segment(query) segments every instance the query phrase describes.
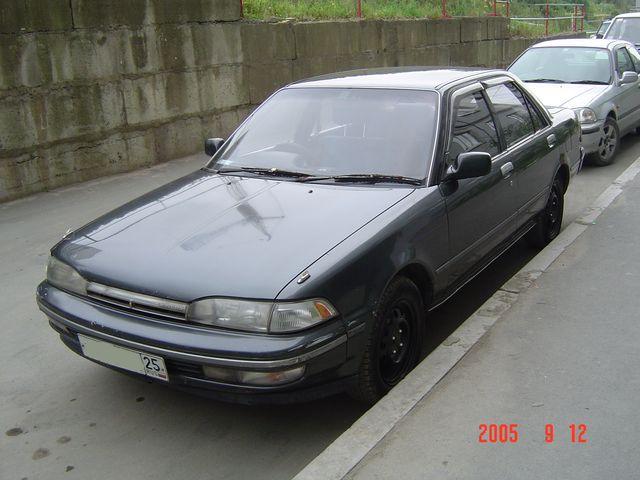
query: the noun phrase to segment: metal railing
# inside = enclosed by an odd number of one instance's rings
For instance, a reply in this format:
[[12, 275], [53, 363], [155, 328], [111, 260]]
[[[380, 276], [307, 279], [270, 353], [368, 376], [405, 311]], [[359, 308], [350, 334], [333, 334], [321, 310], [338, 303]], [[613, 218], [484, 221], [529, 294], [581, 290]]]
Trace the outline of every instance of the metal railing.
[[[544, 7], [544, 15], [540, 17], [510, 17], [511, 20], [520, 21], [544, 21], [545, 29], [545, 35], [549, 35], [549, 20], [571, 20], [572, 24], [572, 31], [577, 32], [578, 30], [578, 20], [580, 23], [579, 31], [584, 31], [585, 9], [585, 4], [567, 3], [551, 3], [547, 2], [543, 3], [530, 4], [533, 6]], [[561, 7], [565, 9], [569, 7], [573, 9], [573, 14], [569, 15], [551, 16], [551, 9], [555, 7]]]
[[498, 5], [500, 5], [504, 8], [506, 17], [510, 17], [510, 0], [493, 0], [493, 7], [492, 12], [489, 16], [500, 16], [502, 15], [498, 13]]
[[[525, 17], [511, 16], [512, 13], [510, 0], [492, 0], [489, 4], [490, 11], [484, 12], [488, 16], [505, 16], [515, 21], [526, 22], [544, 22], [545, 35], [549, 35], [549, 29], [550, 21], [571, 20], [571, 29], [573, 32], [584, 31], [584, 26], [586, 21], [586, 9], [584, 3], [551, 3], [547, 0], [543, 3], [528, 4], [531, 6], [540, 7], [543, 12], [541, 16], [531, 17]], [[448, 9], [448, 2], [453, 0], [440, 0], [440, 18], [451, 18]], [[354, 12], [356, 18], [363, 18], [363, 0], [352, 0], [354, 3]], [[552, 17], [552, 10], [560, 9], [565, 10], [558, 15]], [[244, 0], [239, 0], [242, 11], [244, 8]], [[567, 10], [573, 11], [567, 15]], [[437, 0], [433, 0], [435, 5]]]

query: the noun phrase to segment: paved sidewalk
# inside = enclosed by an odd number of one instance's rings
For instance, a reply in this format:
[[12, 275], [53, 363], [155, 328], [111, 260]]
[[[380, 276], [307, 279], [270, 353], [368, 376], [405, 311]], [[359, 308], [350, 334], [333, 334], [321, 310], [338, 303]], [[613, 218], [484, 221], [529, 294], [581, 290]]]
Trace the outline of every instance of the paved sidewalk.
[[[639, 175], [581, 236], [537, 279], [532, 287], [520, 294], [518, 300], [429, 395], [422, 399], [346, 477], [351, 479], [505, 478], [604, 479], [627, 479], [640, 477], [640, 224], [640, 179]], [[479, 424], [518, 424], [519, 440], [515, 443], [479, 443]], [[571, 443], [570, 424], [585, 424], [587, 444]], [[554, 424], [555, 436], [552, 443], [545, 443], [545, 424]]]

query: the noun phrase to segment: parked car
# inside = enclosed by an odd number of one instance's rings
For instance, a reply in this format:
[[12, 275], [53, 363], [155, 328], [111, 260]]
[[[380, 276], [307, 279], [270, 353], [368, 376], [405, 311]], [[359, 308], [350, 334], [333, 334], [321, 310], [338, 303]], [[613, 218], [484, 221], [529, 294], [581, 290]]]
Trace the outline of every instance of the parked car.
[[591, 37], [592, 38], [599, 39], [603, 38], [606, 32], [612, 21], [612, 19], [607, 19], [602, 21], [597, 30]]
[[640, 12], [617, 15], [612, 21], [611, 24], [603, 36], [604, 39], [615, 40], [623, 40], [632, 43], [637, 48], [640, 44]]
[[530, 47], [517, 58], [508, 69], [526, 83], [529, 90], [539, 97], [548, 108], [558, 107], [571, 108], [577, 113], [581, 125], [583, 147], [596, 165], [603, 166], [614, 162], [621, 136], [634, 130], [640, 125], [640, 85], [638, 77], [640, 70], [640, 55], [630, 43], [616, 40], [570, 39], [543, 42]]
[[560, 232], [564, 193], [580, 162], [579, 129], [574, 112], [563, 110], [553, 117], [514, 76], [504, 71], [468, 69], [381, 69], [330, 75], [292, 84], [271, 96], [227, 140], [207, 139], [205, 151], [213, 157], [202, 169], [144, 195], [66, 236], [51, 250], [46, 279], [37, 288], [37, 302], [64, 343], [74, 352], [111, 368], [150, 380], [236, 402], [285, 402], [331, 394], [346, 389], [359, 398], [372, 403], [400, 381], [418, 361], [427, 311], [442, 303], [525, 234], [534, 244], [545, 245]]

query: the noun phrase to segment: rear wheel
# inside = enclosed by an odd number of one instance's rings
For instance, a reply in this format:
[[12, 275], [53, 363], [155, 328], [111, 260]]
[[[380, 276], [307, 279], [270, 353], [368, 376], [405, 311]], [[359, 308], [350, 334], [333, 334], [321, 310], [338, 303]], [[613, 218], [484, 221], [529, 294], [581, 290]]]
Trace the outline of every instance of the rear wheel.
[[618, 149], [620, 138], [619, 128], [615, 119], [608, 116], [603, 127], [603, 136], [598, 147], [598, 150], [591, 155], [592, 163], [598, 166], [606, 166], [611, 164], [614, 162]]
[[553, 183], [545, 209], [540, 213], [537, 219], [536, 224], [528, 233], [527, 239], [531, 245], [538, 248], [542, 248], [556, 238], [560, 232], [562, 223], [564, 206], [564, 189], [562, 181], [560, 177], [556, 176]]
[[412, 370], [419, 360], [425, 320], [425, 309], [420, 292], [414, 283], [403, 277], [398, 277], [390, 283], [380, 300], [379, 307], [374, 314], [373, 327], [370, 331], [364, 355], [357, 376], [357, 383], [350, 392], [353, 397], [368, 403], [374, 403], [385, 394]]

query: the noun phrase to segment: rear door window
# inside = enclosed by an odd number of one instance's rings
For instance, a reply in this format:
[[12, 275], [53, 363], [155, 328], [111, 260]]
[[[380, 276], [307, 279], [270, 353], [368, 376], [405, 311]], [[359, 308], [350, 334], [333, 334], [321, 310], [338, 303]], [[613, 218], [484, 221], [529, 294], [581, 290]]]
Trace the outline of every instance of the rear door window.
[[508, 82], [487, 88], [487, 94], [492, 105], [498, 122], [502, 129], [505, 139], [508, 148], [534, 133], [535, 129], [533, 121], [528, 108], [522, 94], [512, 82]]
[[525, 101], [531, 115], [535, 130], [537, 131], [544, 128], [548, 125], [547, 121], [539, 110], [530, 99], [527, 95], [521, 92], [521, 94]]

